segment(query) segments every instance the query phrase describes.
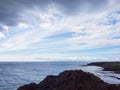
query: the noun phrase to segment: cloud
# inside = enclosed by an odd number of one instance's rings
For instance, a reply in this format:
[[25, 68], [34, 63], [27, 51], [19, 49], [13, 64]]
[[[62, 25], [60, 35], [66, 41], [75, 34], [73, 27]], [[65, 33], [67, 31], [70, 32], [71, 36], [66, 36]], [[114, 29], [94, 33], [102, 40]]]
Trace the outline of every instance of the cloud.
[[[112, 17], [112, 19], [119, 19], [115, 17], [119, 17], [120, 14], [113, 15], [114, 13], [109, 14], [108, 12], [107, 15], [100, 15], [100, 17], [98, 17], [99, 15], [94, 14], [93, 16], [87, 17], [90, 15], [79, 15], [75, 17], [74, 16], [70, 17], [62, 16], [60, 12], [59, 15], [61, 16], [61, 20], [55, 18], [58, 16], [54, 16], [54, 10], [51, 12], [44, 13], [43, 17], [40, 17], [35, 20], [35, 26], [27, 30], [17, 34], [10, 38], [6, 41], [2, 43], [2, 47], [0, 50], [2, 51], [24, 50], [31, 50], [38, 49], [40, 53], [41, 52], [50, 52], [52, 49], [52, 52], [63, 52], [77, 50], [83, 50], [92, 49], [110, 46], [116, 46], [120, 45], [119, 40], [120, 42], [119, 34], [120, 32], [119, 27], [120, 23], [119, 22], [113, 25], [113, 24], [106, 25], [105, 22], [109, 22], [109, 17]], [[31, 18], [37, 16], [38, 15], [39, 16], [40, 15], [37, 11], [37, 15], [36, 15], [36, 11], [31, 12], [34, 13], [32, 17], [31, 15]], [[46, 25], [46, 23], [48, 23], [51, 25]], [[81, 16], [82, 18], [82, 19], [80, 18]], [[52, 22], [51, 20], [52, 17]]]
[[98, 11], [102, 9], [106, 6], [107, 6], [108, 2], [107, 0], [73, 0], [75, 1], [71, 0], [67, 1], [69, 0], [53, 0], [57, 3], [56, 4], [60, 5], [60, 9], [61, 7], [63, 11], [67, 14], [73, 14], [85, 12], [91, 12]]
[[0, 28], [0, 32], [4, 32], [8, 31], [8, 26], [2, 25]]
[[15, 25], [19, 23], [17, 22], [23, 21], [19, 18], [21, 17], [20, 14], [21, 13], [25, 10], [34, 10], [36, 7], [43, 11], [48, 9], [49, 8], [54, 8], [52, 7], [59, 8], [57, 9], [64, 13], [68, 15], [77, 13], [86, 12], [98, 11], [104, 9], [107, 5], [108, 7], [108, 4], [109, 0], [73, 0], [75, 1], [71, 0], [67, 1], [69, 0], [34, 0], [36, 1], [30, 0], [19, 0], [21, 1], [17, 0], [0, 0], [1, 4], [0, 2], [0, 23], [7, 25]]
[[28, 23], [19, 22], [21, 23], [18, 23], [17, 27], [20, 28], [28, 28], [33, 26], [26, 24]]
[[6, 37], [1, 31], [0, 34], [0, 39], [6, 38]]
[[[1, 0], [0, 6], [3, 10], [0, 10], [1, 15], [0, 20], [1, 18], [0, 25], [0, 40], [1, 38], [0, 45], [0, 53], [18, 53], [25, 54], [23, 53], [32, 54], [42, 54], [43, 52], [44, 55], [40, 57], [39, 56], [34, 56], [34, 58], [43, 58], [47, 54], [52, 54], [53, 56], [58, 53], [62, 55], [64, 54], [69, 56], [67, 57], [63, 57], [63, 59], [81, 59], [82, 55], [85, 56], [84, 59], [86, 58], [89, 59], [92, 57], [97, 58], [108, 58], [109, 60], [109, 56], [113, 54], [116, 56], [117, 55], [113, 49], [116, 49], [117, 46], [120, 46], [120, 28], [119, 30], [120, 24], [120, 20], [119, 5], [118, 0], [113, 0], [115, 1], [109, 0], [35, 0], [37, 1], [29, 0], [20, 0], [22, 1], [14, 0]], [[102, 54], [105, 49], [106, 48], [110, 49]], [[89, 52], [90, 50], [92, 54], [94, 54], [89, 56]], [[97, 57], [96, 53], [101, 55]], [[48, 58], [50, 58], [54, 59], [48, 55]], [[62, 59], [62, 56], [59, 56], [60, 59]], [[93, 51], [98, 50], [97, 53]], [[103, 57], [102, 56], [102, 55], [108, 55]], [[113, 52], [109, 53], [107, 53], [111, 51]], [[83, 50], [83, 54], [81, 53]], [[88, 54], [88, 58], [87, 58], [87, 54]], [[77, 54], [78, 56], [74, 55]], [[18, 57], [15, 58], [19, 58], [19, 55]], [[113, 47], [115, 48], [110, 48]], [[53, 57], [56, 58], [58, 57]]]
[[1, 61], [6, 62], [12, 62], [10, 61], [17, 62], [33, 62], [33, 60], [37, 62], [44, 62], [57, 61], [55, 60], [60, 61], [81, 61], [79, 60], [86, 61], [100, 61], [98, 60], [105, 61], [114, 61], [112, 60], [117, 61], [119, 61], [120, 56], [116, 57], [111, 57], [113, 56], [109, 57], [110, 56], [106, 57], [102, 56], [101, 57], [97, 57], [93, 56], [94, 57], [88, 56], [79, 56], [81, 55], [77, 56], [69, 56], [56, 54], [52, 55], [48, 54], [50, 55], [44, 54], [40, 54], [42, 55], [38, 54], [34, 55], [35, 54], [29, 55], [24, 55], [18, 54], [20, 55], [17, 54], [15, 55], [0, 55], [0, 61], [3, 62]]

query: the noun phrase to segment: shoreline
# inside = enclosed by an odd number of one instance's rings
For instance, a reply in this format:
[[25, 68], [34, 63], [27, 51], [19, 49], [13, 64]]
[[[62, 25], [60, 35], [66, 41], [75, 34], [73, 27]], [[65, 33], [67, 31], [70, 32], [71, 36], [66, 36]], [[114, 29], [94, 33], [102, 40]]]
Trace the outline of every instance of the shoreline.
[[113, 71], [115, 73], [120, 74], [120, 62], [93, 62], [86, 65], [87, 66], [98, 66], [103, 68], [103, 71]]
[[106, 83], [98, 77], [97, 78], [94, 74], [87, 72], [85, 72], [81, 70], [67, 70], [65, 71], [64, 71], [60, 73], [58, 74], [60, 75], [48, 75], [44, 80], [37, 84], [36, 83], [32, 83], [18, 87], [17, 90], [119, 90], [120, 88], [120, 84], [112, 84]]

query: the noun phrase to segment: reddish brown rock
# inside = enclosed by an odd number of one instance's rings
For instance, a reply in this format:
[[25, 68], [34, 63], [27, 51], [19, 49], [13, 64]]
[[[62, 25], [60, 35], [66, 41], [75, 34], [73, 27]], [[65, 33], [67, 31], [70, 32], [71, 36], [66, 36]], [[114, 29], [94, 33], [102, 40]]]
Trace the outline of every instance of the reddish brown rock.
[[57, 76], [50, 75], [46, 77], [43, 81], [36, 85], [35, 83], [34, 83], [27, 85], [22, 86], [17, 89], [18, 90], [120, 90], [120, 85], [118, 85], [110, 84], [106, 83], [97, 77], [90, 73], [84, 72], [80, 70], [72, 70], [70, 71], [65, 71], [61, 73]]

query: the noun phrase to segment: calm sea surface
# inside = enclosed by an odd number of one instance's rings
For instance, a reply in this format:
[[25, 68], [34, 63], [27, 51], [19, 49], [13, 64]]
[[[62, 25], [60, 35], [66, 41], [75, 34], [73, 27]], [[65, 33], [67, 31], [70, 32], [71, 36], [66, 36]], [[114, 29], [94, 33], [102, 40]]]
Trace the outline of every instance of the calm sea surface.
[[30, 84], [28, 83], [34, 82], [38, 83], [42, 80], [48, 75], [56, 75], [65, 70], [72, 70], [79, 69], [77, 70], [81, 69], [85, 71], [93, 73], [97, 76], [104, 80], [105, 82], [114, 83], [120, 83], [120, 80], [119, 80], [114, 77], [120, 77], [120, 75], [119, 74], [115, 74], [111, 72], [100, 71], [102, 70], [102, 68], [93, 66], [81, 66], [83, 65], [87, 63], [88, 62], [0, 62], [0, 90], [16, 90], [17, 88], [18, 87], [25, 84]]

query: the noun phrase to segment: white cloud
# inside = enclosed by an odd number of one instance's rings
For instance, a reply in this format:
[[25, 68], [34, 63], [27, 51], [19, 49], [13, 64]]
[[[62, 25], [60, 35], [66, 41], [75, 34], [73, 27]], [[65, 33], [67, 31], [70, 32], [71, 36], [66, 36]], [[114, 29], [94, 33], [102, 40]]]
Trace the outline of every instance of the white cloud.
[[[45, 52], [49, 51], [54, 52], [54, 51], [58, 52], [62, 52], [74, 50], [84, 50], [91, 49], [100, 48], [108, 46], [120, 46], [120, 22], [118, 22], [114, 25], [110, 23], [111, 18], [119, 21], [120, 19], [120, 14], [118, 13], [114, 13], [115, 10], [116, 12], [116, 8], [111, 10], [110, 6], [114, 6], [113, 5], [112, 1], [109, 8], [109, 9], [99, 13], [90, 13], [92, 14], [81, 13], [78, 15], [67, 16], [62, 14], [63, 13], [53, 7], [48, 9], [48, 11], [41, 11], [37, 9], [33, 10], [34, 11], [30, 10], [26, 11], [23, 13], [21, 15], [24, 20], [25, 21], [29, 23], [20, 22], [17, 26], [19, 27], [17, 28], [24, 28], [24, 31], [18, 32], [20, 33], [15, 33], [13, 36], [8, 38], [2, 42], [1, 43], [0, 52], [14, 51], [23, 50], [31, 50], [39, 49], [40, 52]], [[55, 37], [53, 38], [49, 38], [50, 36], [54, 36], [61, 33], [73, 33], [71, 37], [63, 36], [59, 37], [59, 39]], [[70, 56], [72, 57], [67, 57], [67, 59], [80, 59], [79, 57], [75, 56]], [[0, 37], [5, 37], [3, 33], [0, 33]], [[66, 58], [65, 56], [64, 60]], [[102, 57], [105, 58], [107, 57]], [[107, 25], [106, 23], [107, 21]], [[32, 24], [32, 28], [31, 26]]]
[[2, 26], [3, 31], [8, 31], [8, 26]]
[[[102, 47], [108, 45], [119, 45], [119, 39], [114, 40], [113, 41], [112, 36], [117, 34], [120, 32], [118, 28], [119, 26], [119, 24], [114, 25], [105, 25], [99, 22], [106, 22], [103, 20], [108, 19], [107, 15], [99, 13], [101, 14], [96, 16], [96, 14], [88, 15], [82, 14], [74, 16], [68, 16], [70, 17], [64, 16], [59, 12], [57, 12], [57, 10], [52, 9], [52, 10], [47, 9], [49, 10], [47, 12], [39, 13], [39, 11], [30, 11], [25, 14], [33, 15], [31, 17], [31, 18], [34, 17], [33, 19], [37, 18], [36, 22], [35, 20], [36, 26], [32, 27], [32, 29], [25, 32], [20, 33], [9, 39], [4, 43], [1, 45], [5, 48], [9, 46], [10, 50], [15, 49], [15, 47], [20, 47], [17, 49], [21, 49], [30, 48], [28, 47], [35, 43], [40, 43], [41, 39], [44, 43], [49, 42], [48, 45], [53, 45], [50, 47], [53, 47], [60, 48], [55, 46], [57, 44], [55, 44], [56, 42], [60, 44], [60, 45], [65, 44], [69, 46], [65, 47], [71, 50], [72, 49], [80, 49], [95, 48]], [[62, 32], [74, 32], [73, 37], [70, 37], [66, 39], [62, 39], [58, 41], [49, 41], [49, 38], [48, 39], [48, 41], [46, 38], [53, 35], [57, 35], [55, 34], [60, 33]], [[24, 23], [20, 23], [19, 26], [24, 27], [28, 26], [28, 25]], [[118, 16], [119, 18], [119, 14], [114, 15], [114, 17], [113, 14], [111, 15], [115, 20]], [[46, 46], [39, 46], [42, 47], [44, 49], [48, 47]], [[60, 18], [62, 18], [59, 21], [58, 17], [61, 16]], [[57, 13], [58, 14], [57, 16], [53, 15]], [[107, 14], [109, 14], [108, 12]], [[11, 45], [12, 43], [12, 47]], [[33, 14], [30, 14], [31, 13]], [[77, 47], [74, 47], [75, 46]]]
[[0, 34], [0, 39], [6, 38], [6, 37], [1, 31]]
[[81, 61], [79, 60], [84, 61], [114, 61], [112, 60], [117, 61], [119, 61], [120, 56], [115, 57], [117, 56], [82, 56], [78, 55], [80, 56], [76, 55], [68, 56], [69, 55], [54, 54], [55, 55], [51, 54], [38, 54], [26, 55], [17, 54], [13, 55], [0, 55], [0, 61], [6, 62], [4, 61], [8, 62], [11, 61], [15, 62], [13, 61], [22, 62], [34, 62], [32, 61], [36, 62], [34, 61], [39, 62], [43, 62], [58, 61]]
[[26, 23], [21, 22], [19, 23], [18, 23], [17, 27], [20, 28], [28, 28], [32, 27], [32, 26]]

